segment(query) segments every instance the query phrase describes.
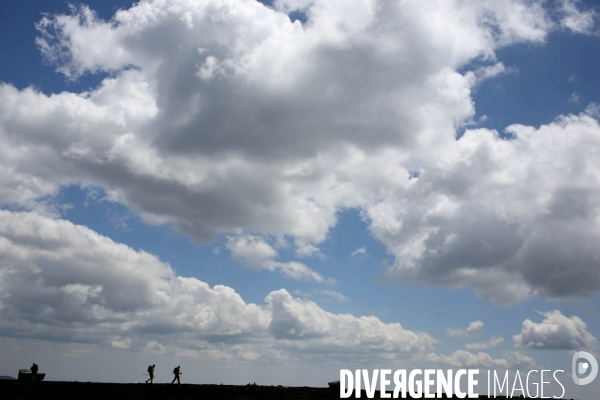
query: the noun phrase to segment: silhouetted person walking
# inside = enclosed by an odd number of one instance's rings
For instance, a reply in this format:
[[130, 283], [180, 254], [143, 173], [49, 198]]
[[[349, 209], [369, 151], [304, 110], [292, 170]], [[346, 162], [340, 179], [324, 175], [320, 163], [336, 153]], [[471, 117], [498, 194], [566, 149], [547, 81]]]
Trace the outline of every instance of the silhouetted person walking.
[[155, 366], [154, 364], [149, 366], [147, 370], [149, 375], [149, 379], [145, 381], [147, 384], [149, 380], [151, 384], [153, 383], [154, 373]]
[[180, 370], [180, 366], [177, 366], [173, 371], [173, 373], [175, 376], [172, 382], [173, 385], [175, 381], [176, 379], [179, 385], [180, 383], [180, 374], [181, 374]]
[[38, 369], [38, 365], [34, 363], [30, 369], [31, 373], [31, 378], [32, 382], [35, 382], [36, 380]]

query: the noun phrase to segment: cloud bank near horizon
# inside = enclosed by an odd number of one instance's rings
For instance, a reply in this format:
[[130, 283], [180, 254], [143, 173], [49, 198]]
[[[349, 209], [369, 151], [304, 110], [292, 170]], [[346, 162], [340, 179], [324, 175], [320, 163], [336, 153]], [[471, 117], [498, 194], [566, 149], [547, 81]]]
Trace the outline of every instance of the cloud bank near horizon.
[[[30, 87], [19, 91], [8, 83], [0, 84], [0, 205], [57, 217], [59, 212], [51, 199], [63, 185], [99, 186], [150, 224], [165, 224], [197, 241], [227, 234], [231, 254], [251, 268], [277, 270], [294, 279], [327, 280], [301, 262], [278, 263], [271, 240], [293, 240], [299, 257], [315, 255], [340, 211], [351, 208], [361, 209], [373, 237], [382, 242], [396, 259], [384, 274], [390, 283], [472, 288], [481, 297], [505, 306], [529, 297], [557, 298], [592, 297], [600, 291], [599, 248], [595, 245], [600, 237], [600, 171], [596, 151], [600, 143], [597, 108], [592, 105], [581, 115], [566, 115], [538, 128], [511, 124], [503, 135], [489, 129], [468, 129], [457, 141], [456, 129], [471, 124], [476, 111], [470, 93], [483, 80], [511, 70], [496, 59], [495, 50], [518, 43], [543, 44], [548, 33], [561, 28], [592, 35], [595, 17], [572, 2], [562, 2], [563, 20], [553, 21], [543, 2], [447, 1], [276, 1], [271, 9], [254, 0], [170, 1], [139, 1], [128, 10], [118, 10], [111, 21], [100, 20], [85, 6], [67, 15], [45, 16], [37, 26], [41, 53], [68, 79], [101, 72], [111, 75], [87, 93], [44, 94]], [[291, 21], [286, 13], [304, 11], [307, 22]]]
[[182, 350], [215, 358], [235, 358], [257, 362], [301, 358], [336, 356], [343, 359], [367, 360], [391, 357], [405, 359], [432, 349], [436, 342], [428, 333], [406, 330], [398, 323], [385, 323], [373, 316], [356, 317], [348, 314], [335, 314], [325, 311], [312, 301], [298, 299], [283, 289], [268, 294], [263, 305], [247, 303], [230, 287], [219, 285], [212, 287], [198, 279], [176, 276], [170, 266], [149, 253], [138, 251], [100, 235], [86, 227], [32, 213], [0, 210], [0, 323], [1, 336], [51, 341], [94, 344], [115, 349], [133, 349], [153, 353]]

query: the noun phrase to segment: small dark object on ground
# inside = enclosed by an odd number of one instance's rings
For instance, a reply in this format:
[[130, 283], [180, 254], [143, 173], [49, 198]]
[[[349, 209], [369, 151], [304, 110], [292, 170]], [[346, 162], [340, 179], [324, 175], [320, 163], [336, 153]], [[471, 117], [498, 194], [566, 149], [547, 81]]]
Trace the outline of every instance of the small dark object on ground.
[[[31, 382], [32, 380], [32, 374], [30, 370], [26, 369], [20, 369], [19, 372], [17, 381], [26, 381]], [[35, 381], [38, 382], [43, 381], [45, 377], [45, 373], [37, 373], [36, 376]]]

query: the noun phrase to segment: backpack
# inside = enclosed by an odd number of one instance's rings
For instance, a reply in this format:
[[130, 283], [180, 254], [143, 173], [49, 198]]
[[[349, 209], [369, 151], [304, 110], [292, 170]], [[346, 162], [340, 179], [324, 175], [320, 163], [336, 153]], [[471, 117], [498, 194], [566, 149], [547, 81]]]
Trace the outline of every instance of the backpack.
[[173, 373], [175, 374], [179, 374], [179, 368], [175, 367], [177, 368], [174, 368]]
[[152, 373], [152, 366], [148, 366], [147, 372], [148, 371], [150, 373]]

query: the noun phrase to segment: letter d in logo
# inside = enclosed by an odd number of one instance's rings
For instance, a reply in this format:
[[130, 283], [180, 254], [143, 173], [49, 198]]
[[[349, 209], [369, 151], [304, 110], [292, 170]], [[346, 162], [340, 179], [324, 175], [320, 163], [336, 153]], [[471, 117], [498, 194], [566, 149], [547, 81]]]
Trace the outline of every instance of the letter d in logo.
[[[590, 383], [594, 380], [598, 373], [598, 364], [595, 358], [589, 353], [583, 351], [579, 351], [574, 354], [572, 360], [572, 375], [574, 383], [578, 385], [586, 385]], [[585, 373], [591, 366], [591, 370], [588, 376], [584, 378], [579, 378], [579, 376]], [[579, 366], [577, 366], [577, 360], [584, 358], [587, 362], [583, 363], [579, 363]]]

